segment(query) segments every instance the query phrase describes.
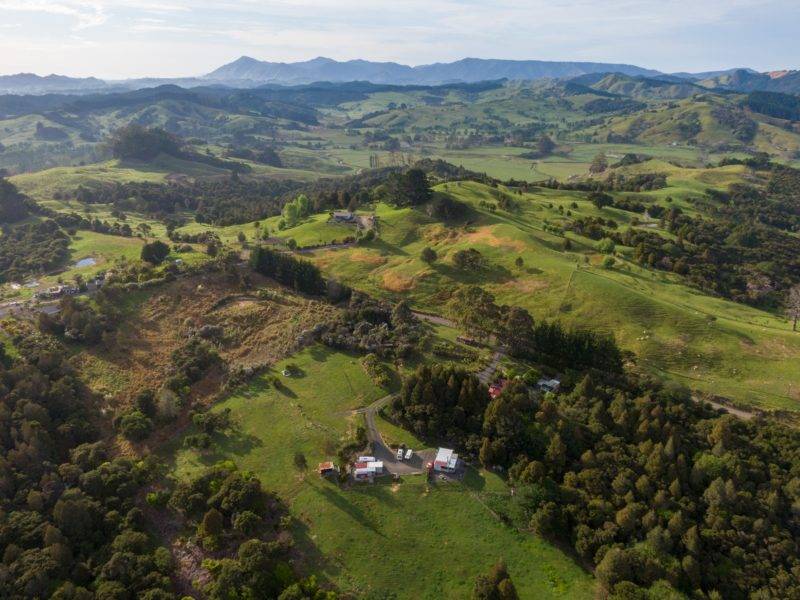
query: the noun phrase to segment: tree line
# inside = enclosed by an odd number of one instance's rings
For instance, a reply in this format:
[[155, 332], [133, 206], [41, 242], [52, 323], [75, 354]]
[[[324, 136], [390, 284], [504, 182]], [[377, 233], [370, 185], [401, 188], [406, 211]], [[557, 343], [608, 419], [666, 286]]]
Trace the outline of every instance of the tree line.
[[311, 295], [324, 295], [327, 290], [327, 285], [318, 267], [310, 262], [296, 258], [290, 254], [278, 251], [262, 246], [257, 246], [252, 249], [249, 261], [252, 269], [293, 289]]

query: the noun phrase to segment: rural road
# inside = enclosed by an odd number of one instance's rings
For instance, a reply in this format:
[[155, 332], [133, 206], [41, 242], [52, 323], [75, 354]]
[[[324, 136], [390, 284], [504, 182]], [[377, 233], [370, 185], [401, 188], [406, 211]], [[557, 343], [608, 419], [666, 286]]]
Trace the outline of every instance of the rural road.
[[733, 407], [717, 402], [697, 397], [693, 395], [692, 399], [696, 402], [710, 405], [716, 409], [722, 410], [744, 420], [748, 420], [752, 419], [756, 416], [756, 412], [751, 412], [746, 410]]
[[384, 441], [375, 421], [376, 413], [393, 399], [395, 395], [391, 394], [382, 398], [363, 408], [357, 410], [353, 413], [365, 415], [367, 436], [372, 446], [372, 455], [378, 460], [383, 461], [385, 468], [392, 474], [419, 474], [424, 472], [427, 459], [424, 453], [415, 452], [412, 458], [408, 461], [398, 461], [395, 453]]
[[301, 254], [307, 254], [315, 252], [321, 250], [333, 250], [349, 248], [356, 246], [358, 244], [355, 242], [345, 242], [347, 243], [334, 244], [330, 244], [310, 247], [302, 248], [297, 248], [294, 252]]
[[425, 321], [436, 324], [441, 325], [452, 327], [456, 326], [455, 322], [451, 320], [441, 316], [435, 315], [414, 311], [412, 311], [412, 314], [419, 319]]
[[494, 352], [492, 358], [487, 366], [478, 373], [478, 378], [481, 383], [488, 385], [498, 366], [505, 353], [505, 349], [502, 347], [497, 347]]

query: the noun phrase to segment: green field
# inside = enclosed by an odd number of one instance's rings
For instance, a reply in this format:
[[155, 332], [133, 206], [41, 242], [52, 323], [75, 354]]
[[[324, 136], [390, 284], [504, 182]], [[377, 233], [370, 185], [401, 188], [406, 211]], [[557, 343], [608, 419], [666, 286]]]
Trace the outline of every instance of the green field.
[[[217, 437], [218, 448], [207, 456], [175, 446], [164, 449], [165, 456], [174, 456], [176, 477], [187, 476], [219, 460], [232, 459], [240, 468], [254, 471], [268, 489], [273, 489], [288, 502], [296, 521], [295, 532], [311, 568], [323, 578], [347, 590], [375, 593], [375, 597], [409, 598], [463, 598], [470, 594], [474, 578], [501, 558], [505, 559], [522, 598], [590, 598], [593, 594], [593, 579], [558, 550], [532, 535], [517, 532], [500, 523], [485, 504], [489, 500], [501, 503], [508, 493], [504, 483], [496, 475], [472, 471], [463, 484], [436, 484], [427, 486], [421, 476], [413, 476], [395, 486], [388, 482], [345, 489], [319, 479], [314, 470], [319, 461], [332, 458], [339, 438], [361, 420], [349, 412], [386, 394], [370, 383], [357, 358], [316, 345], [275, 366], [276, 374], [290, 361], [302, 369], [302, 377], [284, 379], [287, 390], [279, 391], [265, 385], [261, 378], [215, 406], [214, 410], [230, 409], [238, 426], [235, 433]], [[309, 464], [308, 472], [298, 471], [293, 462], [294, 453], [303, 452]], [[389, 437], [408, 434], [390, 428]]]
[[[574, 193], [546, 190], [516, 198], [521, 208], [516, 212], [492, 211], [478, 205], [481, 200], [494, 201], [490, 189], [476, 183], [447, 184], [447, 191], [473, 208], [470, 227], [445, 227], [416, 210], [378, 206], [381, 239], [357, 248], [314, 254], [314, 260], [329, 274], [357, 288], [379, 296], [409, 299], [416, 307], [440, 313], [450, 290], [458, 284], [479, 283], [494, 293], [499, 302], [524, 306], [538, 319], [560, 319], [570, 324], [614, 333], [623, 347], [635, 352], [642, 367], [675, 378], [698, 390], [725, 396], [737, 402], [769, 409], [797, 409], [800, 404], [800, 372], [795, 368], [800, 352], [800, 340], [784, 317], [705, 295], [683, 284], [676, 275], [643, 269], [625, 258], [630, 249], [618, 248], [618, 265], [613, 269], [600, 268], [594, 241], [568, 233], [574, 250], [564, 253], [562, 236], [544, 230], [545, 224], [563, 223], [567, 209], [575, 216], [601, 214], [592, 204]], [[450, 258], [456, 250], [475, 247], [488, 259], [489, 268], [481, 273], [466, 273], [453, 268]], [[431, 267], [418, 258], [423, 247], [432, 246], [440, 257]], [[606, 208], [602, 213], [624, 225], [632, 214]], [[521, 270], [513, 264], [518, 255], [525, 263]]]

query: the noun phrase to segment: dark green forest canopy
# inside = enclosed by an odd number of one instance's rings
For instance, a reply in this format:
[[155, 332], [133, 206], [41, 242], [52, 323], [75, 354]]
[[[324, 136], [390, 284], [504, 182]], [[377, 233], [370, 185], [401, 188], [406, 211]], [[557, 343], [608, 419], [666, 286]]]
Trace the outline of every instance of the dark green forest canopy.
[[588, 375], [569, 392], [554, 396], [531, 393], [522, 382], [512, 382], [497, 399], [489, 401], [485, 388], [466, 372], [440, 367], [422, 367], [406, 380], [393, 408], [395, 416], [420, 435], [439, 442], [453, 444], [488, 467], [504, 467], [515, 490], [515, 500], [507, 518], [550, 539], [569, 544], [582, 559], [597, 566], [597, 576], [607, 589], [648, 586], [661, 579], [690, 594], [695, 589], [724, 598], [795, 597], [800, 593], [799, 519], [797, 508], [800, 503], [800, 433], [784, 426], [757, 420], [746, 422], [695, 403], [687, 390], [631, 376], [609, 378], [597, 372]]
[[69, 256], [69, 238], [52, 219], [35, 223], [28, 223], [8, 228], [0, 238], [0, 280], [6, 281], [17, 280], [33, 273], [42, 273], [60, 266], [65, 263]]

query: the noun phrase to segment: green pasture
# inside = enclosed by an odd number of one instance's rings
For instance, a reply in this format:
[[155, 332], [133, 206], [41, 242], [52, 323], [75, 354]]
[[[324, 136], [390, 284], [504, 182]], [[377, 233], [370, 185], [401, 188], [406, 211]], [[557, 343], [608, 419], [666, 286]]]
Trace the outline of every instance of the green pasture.
[[[327, 273], [355, 287], [375, 295], [411, 301], [418, 308], [440, 313], [453, 287], [464, 284], [480, 284], [494, 293], [498, 302], [525, 306], [537, 319], [559, 319], [573, 326], [612, 332], [623, 347], [635, 352], [642, 367], [681, 380], [695, 389], [729, 397], [735, 401], [770, 409], [797, 409], [800, 398], [800, 371], [795, 368], [800, 352], [800, 338], [783, 317], [703, 294], [683, 284], [679, 276], [645, 269], [625, 259], [629, 249], [618, 248], [617, 265], [612, 269], [601, 268], [595, 241], [568, 233], [574, 249], [563, 251], [563, 235], [546, 230], [545, 225], [561, 225], [573, 216], [599, 214], [616, 219], [623, 227], [631, 214], [611, 208], [600, 211], [574, 193], [546, 190], [512, 198], [519, 204], [516, 212], [493, 211], [479, 204], [495, 202], [497, 191], [475, 183], [448, 184], [446, 192], [473, 207], [469, 226], [446, 227], [416, 210], [379, 206], [380, 239], [356, 248], [332, 252], [318, 251], [312, 257]], [[487, 259], [488, 267], [481, 273], [461, 272], [451, 264], [455, 250], [476, 247]], [[440, 258], [431, 266], [418, 258], [425, 245], [434, 248]], [[523, 268], [515, 266], [517, 256], [523, 259]]]
[[[278, 390], [259, 379], [215, 406], [214, 410], [230, 409], [237, 426], [235, 432], [215, 437], [217, 448], [206, 456], [180, 447], [178, 440], [166, 452], [175, 457], [174, 475], [186, 477], [219, 460], [233, 460], [240, 468], [255, 471], [267, 488], [275, 490], [288, 503], [295, 520], [294, 531], [308, 568], [345, 590], [401, 599], [432, 598], [464, 598], [470, 594], [475, 577], [501, 558], [506, 561], [522, 598], [591, 598], [595, 587], [592, 578], [556, 548], [528, 533], [518, 533], [499, 522], [486, 504], [487, 500], [502, 501], [508, 494], [504, 483], [496, 475], [471, 471], [464, 484], [426, 484], [422, 476], [409, 476], [397, 484], [387, 481], [369, 485], [341, 488], [316, 476], [316, 463], [333, 457], [339, 439], [362, 420], [349, 412], [385, 395], [369, 381], [357, 358], [316, 345], [275, 366], [276, 374], [290, 361], [302, 370], [300, 378], [282, 378], [285, 388]], [[401, 438], [419, 448], [412, 436], [382, 422], [389, 436]], [[293, 456], [300, 451], [309, 464], [307, 472], [296, 467]]]

